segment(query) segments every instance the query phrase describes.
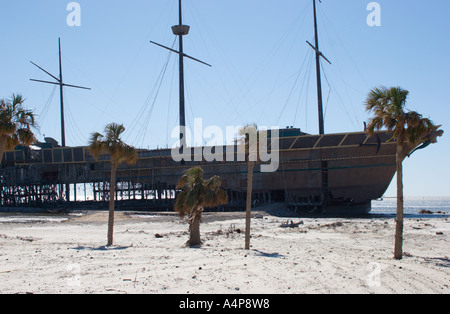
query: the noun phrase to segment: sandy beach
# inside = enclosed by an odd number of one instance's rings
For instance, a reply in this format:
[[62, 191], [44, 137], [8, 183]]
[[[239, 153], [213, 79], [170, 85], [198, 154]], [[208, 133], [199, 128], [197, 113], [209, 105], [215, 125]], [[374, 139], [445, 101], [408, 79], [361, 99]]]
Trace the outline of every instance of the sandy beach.
[[[46, 294], [100, 293], [129, 294], [323, 294], [419, 293], [450, 294], [450, 224], [448, 218], [417, 218], [405, 220], [405, 258], [399, 262], [393, 259], [395, 221], [391, 218], [287, 218], [261, 211], [253, 213], [251, 251], [244, 251], [244, 213], [205, 213], [201, 229], [204, 245], [200, 248], [185, 248], [188, 237], [186, 222], [173, 215], [116, 213], [115, 246], [106, 249], [107, 212], [97, 212], [61, 221], [18, 223], [0, 223], [0, 293], [7, 294], [23, 293]], [[291, 221], [301, 224], [294, 228], [281, 227]]]

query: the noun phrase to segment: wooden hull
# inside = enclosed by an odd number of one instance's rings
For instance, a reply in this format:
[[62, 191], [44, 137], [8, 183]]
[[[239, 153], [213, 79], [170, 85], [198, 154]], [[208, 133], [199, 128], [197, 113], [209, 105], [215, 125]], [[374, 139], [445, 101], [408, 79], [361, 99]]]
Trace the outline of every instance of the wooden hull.
[[[388, 132], [379, 132], [370, 138], [364, 133], [331, 134], [320, 136], [305, 135], [292, 131], [280, 133], [279, 150], [280, 161], [278, 171], [271, 173], [260, 173], [261, 164], [255, 167], [253, 188], [255, 200], [260, 202], [277, 201], [285, 201], [295, 209], [308, 211], [319, 210], [332, 210], [356, 212], [369, 212], [371, 201], [382, 197], [389, 186], [395, 173], [395, 159], [396, 144]], [[44, 198], [43, 187], [54, 188], [52, 200], [65, 198], [61, 185], [69, 186], [75, 184], [102, 184], [104, 190], [98, 189], [98, 195], [93, 197], [98, 201], [104, 200], [108, 182], [110, 169], [107, 157], [99, 161], [94, 161], [87, 148], [83, 147], [44, 149], [38, 152], [20, 151], [6, 153], [0, 172], [2, 178], [0, 184], [0, 206], [10, 206], [13, 198], [15, 204], [44, 203], [50, 198]], [[169, 150], [141, 150], [139, 162], [134, 166], [121, 166], [117, 174], [119, 185], [128, 190], [130, 200], [150, 201], [161, 200], [161, 191], [174, 190], [178, 180], [187, 169], [194, 166], [202, 166], [206, 177], [217, 175], [221, 176], [224, 188], [229, 192], [231, 206], [240, 207], [239, 203], [244, 199], [247, 185], [247, 163], [234, 161], [213, 162], [199, 161], [187, 162], [183, 165], [174, 161]], [[16, 186], [16, 195], [10, 195]]]

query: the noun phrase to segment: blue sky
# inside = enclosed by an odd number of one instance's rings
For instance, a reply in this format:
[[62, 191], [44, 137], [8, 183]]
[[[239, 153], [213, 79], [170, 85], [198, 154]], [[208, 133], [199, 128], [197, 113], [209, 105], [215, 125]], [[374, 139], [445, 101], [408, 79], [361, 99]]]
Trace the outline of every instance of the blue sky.
[[[2, 45], [0, 64], [0, 98], [7, 98], [13, 93], [22, 93], [27, 99], [26, 105], [39, 115], [40, 130], [39, 139], [49, 135], [60, 142], [59, 93], [53, 86], [31, 82], [30, 78], [45, 80], [50, 78], [28, 62], [32, 61], [58, 76], [58, 36], [62, 39], [64, 79], [66, 83], [91, 87], [92, 91], [65, 88], [66, 114], [66, 141], [71, 146], [86, 145], [90, 133], [101, 130], [110, 122], [123, 123], [128, 129], [125, 137], [129, 143], [142, 148], [170, 147], [175, 140], [170, 137], [172, 130], [178, 123], [178, 99], [177, 58], [165, 50], [150, 44], [150, 39], [170, 47], [174, 42], [171, 26], [177, 24], [177, 0], [138, 0], [128, 1], [80, 0], [81, 27], [71, 27], [66, 24], [68, 0], [16, 0], [0, 2], [0, 38]], [[318, 133], [313, 52], [305, 41], [313, 41], [312, 0], [227, 0], [184, 0], [184, 23], [191, 26], [191, 33], [185, 40], [185, 53], [212, 64], [211, 68], [186, 59], [187, 113], [188, 125], [192, 127], [194, 118], [203, 118], [203, 126], [236, 126], [254, 122], [261, 126], [296, 126], [309, 133]], [[450, 86], [450, 43], [448, 39], [450, 2], [446, 0], [417, 1], [413, 0], [377, 1], [381, 7], [381, 27], [368, 27], [367, 22], [369, 0], [324, 0], [318, 6], [320, 49], [333, 64], [321, 63], [325, 74], [323, 78], [326, 133], [359, 132], [369, 117], [362, 105], [370, 89], [379, 85], [400, 86], [411, 91], [408, 108], [419, 112], [446, 128], [450, 121], [450, 108], [446, 94]], [[449, 138], [446, 134], [438, 144], [418, 153], [405, 162], [405, 194], [411, 196], [449, 196]], [[395, 183], [386, 194], [395, 196]]]

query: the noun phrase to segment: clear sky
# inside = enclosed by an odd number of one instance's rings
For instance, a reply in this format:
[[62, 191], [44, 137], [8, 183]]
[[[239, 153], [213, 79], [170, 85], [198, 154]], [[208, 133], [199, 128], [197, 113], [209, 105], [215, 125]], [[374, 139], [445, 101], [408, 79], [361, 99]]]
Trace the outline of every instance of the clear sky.
[[[92, 91], [65, 88], [66, 116], [66, 141], [69, 146], [86, 145], [90, 133], [101, 130], [110, 122], [123, 123], [127, 129], [125, 139], [131, 144], [141, 148], [171, 147], [175, 139], [171, 138], [172, 129], [178, 124], [178, 68], [176, 56], [161, 48], [150, 44], [150, 40], [169, 46], [175, 44], [171, 26], [178, 23], [178, 0], [135, 0], [129, 1], [79, 0], [81, 26], [68, 26], [68, 0], [0, 1], [0, 38], [2, 45], [0, 63], [0, 98], [9, 98], [13, 92], [23, 94], [27, 99], [26, 105], [37, 113], [40, 127], [38, 138], [53, 137], [60, 142], [59, 92], [54, 86], [32, 82], [28, 79], [52, 80], [47, 75], [32, 65], [31, 60], [58, 77], [58, 36], [62, 39], [63, 73], [65, 83], [90, 87]], [[367, 23], [369, 0], [323, 0], [318, 6], [320, 48], [333, 65], [322, 62], [326, 133], [360, 132], [369, 117], [364, 110], [363, 103], [370, 89], [379, 85], [403, 87], [411, 92], [407, 108], [420, 112], [448, 131], [438, 144], [416, 153], [411, 159], [405, 161], [405, 194], [411, 196], [450, 196], [450, 167], [448, 161], [450, 154], [450, 108], [447, 93], [450, 88], [450, 39], [450, 2], [446, 0], [419, 1], [415, 0], [377, 1], [381, 8], [381, 26], [370, 27]], [[184, 0], [184, 24], [191, 25], [191, 34], [185, 38], [185, 52], [214, 66], [210, 68], [191, 60], [186, 60], [186, 112], [188, 126], [193, 127], [194, 118], [203, 118], [203, 126], [237, 126], [254, 122], [261, 126], [294, 126], [313, 134], [318, 133], [314, 55], [306, 40], [313, 42], [312, 0]], [[386, 195], [395, 196], [395, 180]]]

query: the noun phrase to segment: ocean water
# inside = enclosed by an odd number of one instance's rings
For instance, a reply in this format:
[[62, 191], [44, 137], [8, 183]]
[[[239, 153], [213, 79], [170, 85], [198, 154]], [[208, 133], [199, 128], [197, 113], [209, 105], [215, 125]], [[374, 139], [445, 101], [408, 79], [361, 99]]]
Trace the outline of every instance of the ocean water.
[[[445, 217], [450, 217], [450, 197], [406, 197], [404, 203], [404, 212], [406, 218], [411, 217], [434, 218]], [[83, 215], [82, 213], [60, 214], [7, 213], [0, 213], [0, 224], [16, 223], [31, 224], [54, 223], [60, 223], [74, 217]], [[385, 199], [374, 201], [372, 203], [372, 210], [370, 214], [374, 216], [384, 215], [395, 217], [396, 213], [396, 198], [383, 198]], [[433, 212], [433, 214], [420, 214], [421, 209]]]
[[[404, 213], [407, 215], [418, 215], [421, 210], [425, 210], [430, 211], [438, 215], [450, 215], [450, 197], [405, 197], [404, 202]], [[373, 201], [372, 204], [372, 214], [396, 214], [396, 206], [397, 198], [384, 198], [383, 200]]]

